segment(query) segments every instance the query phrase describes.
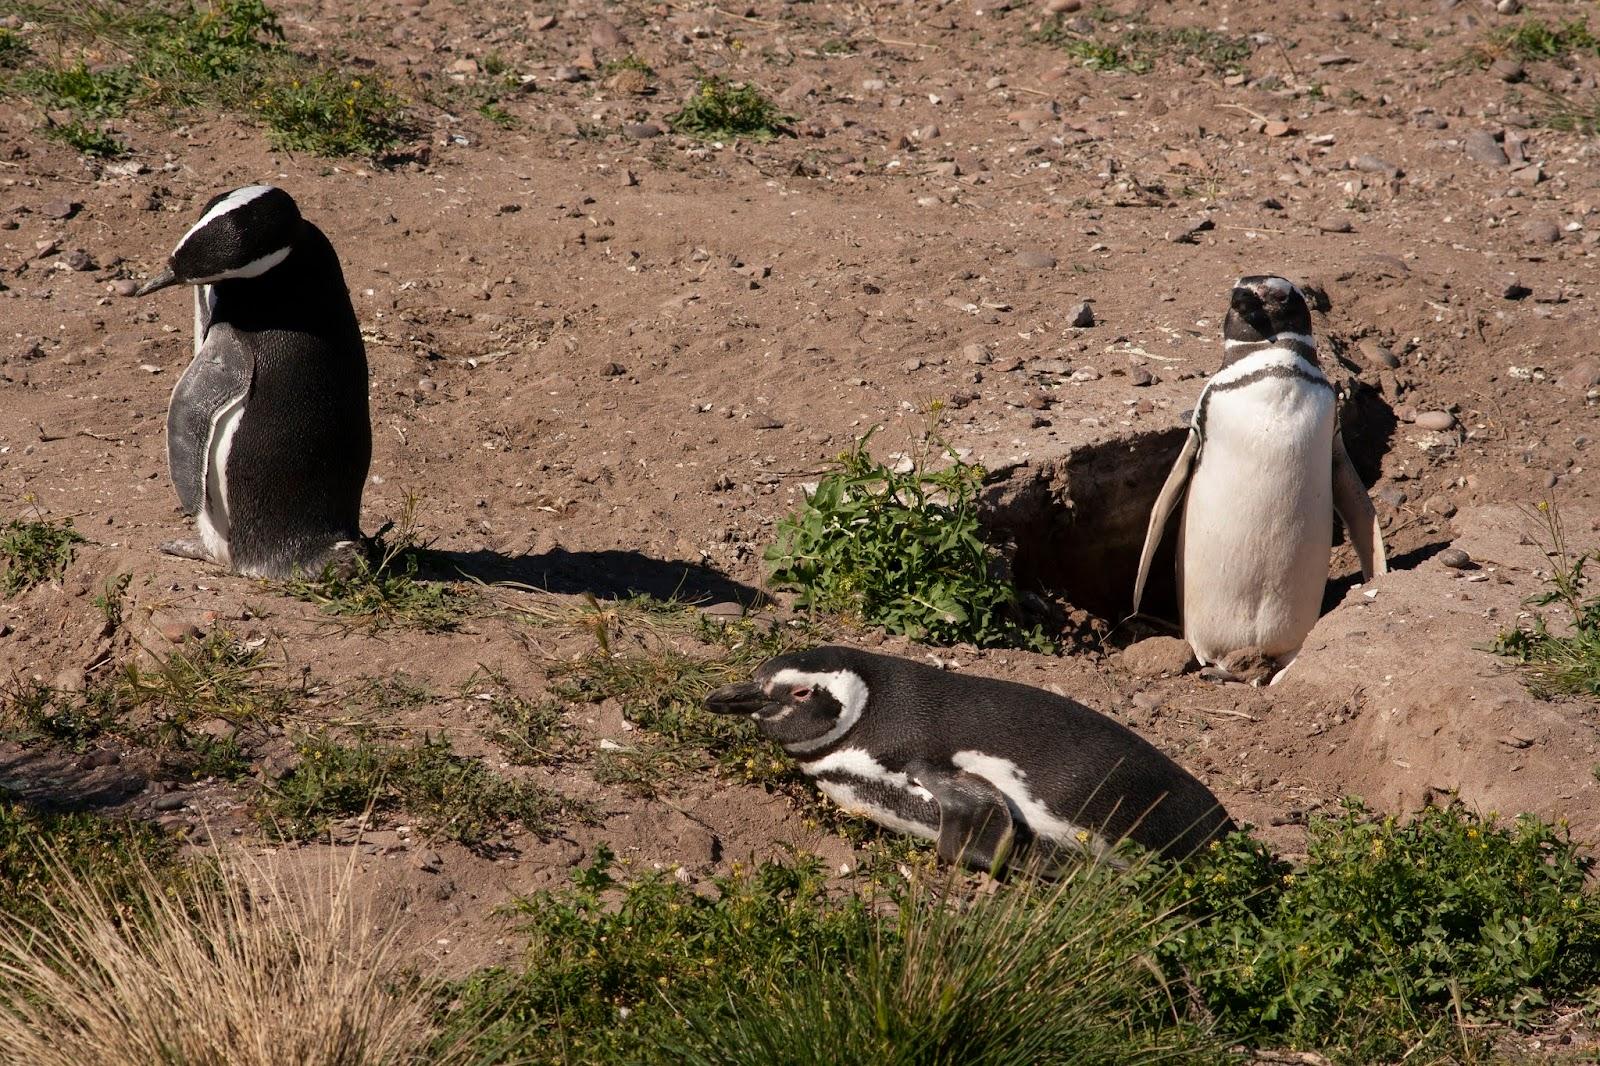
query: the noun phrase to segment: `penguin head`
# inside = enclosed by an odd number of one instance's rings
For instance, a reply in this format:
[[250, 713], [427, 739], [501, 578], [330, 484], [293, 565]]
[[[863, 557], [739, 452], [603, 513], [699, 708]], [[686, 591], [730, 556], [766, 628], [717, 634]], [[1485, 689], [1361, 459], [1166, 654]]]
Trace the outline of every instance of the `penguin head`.
[[253, 185], [217, 195], [207, 203], [199, 220], [184, 234], [170, 255], [167, 268], [146, 282], [135, 294], [141, 296], [175, 284], [204, 285], [226, 280], [258, 277], [287, 259], [305, 224], [294, 201], [285, 191], [270, 185]]
[[1224, 325], [1224, 339], [1229, 344], [1260, 344], [1286, 335], [1291, 339], [1309, 342], [1312, 335], [1312, 327], [1308, 303], [1302, 291], [1290, 281], [1277, 275], [1241, 276], [1232, 289], [1229, 308]]
[[767, 736], [792, 750], [814, 750], [843, 736], [860, 718], [870, 697], [868, 684], [854, 661], [860, 654], [843, 647], [827, 646], [773, 658], [758, 669], [752, 681], [725, 686], [708, 695], [705, 708], [715, 714], [748, 714]]

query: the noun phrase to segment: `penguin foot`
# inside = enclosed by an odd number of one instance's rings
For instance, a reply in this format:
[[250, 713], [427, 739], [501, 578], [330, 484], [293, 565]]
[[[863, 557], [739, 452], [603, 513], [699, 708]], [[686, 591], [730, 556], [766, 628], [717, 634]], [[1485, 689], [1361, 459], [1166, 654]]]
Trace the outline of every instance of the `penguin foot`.
[[199, 538], [185, 538], [164, 542], [158, 545], [158, 549], [161, 553], [181, 558], [205, 562], [215, 562]]
[[1254, 646], [1232, 651], [1219, 662], [1208, 665], [1199, 672], [1203, 679], [1219, 683], [1232, 682], [1245, 683], [1258, 687], [1268, 684], [1280, 670], [1280, 665], [1274, 658], [1266, 655]]
[[326, 556], [323, 563], [324, 570], [331, 568], [333, 576], [342, 579], [354, 578], [367, 558], [365, 545], [360, 540], [344, 540], [335, 543]]

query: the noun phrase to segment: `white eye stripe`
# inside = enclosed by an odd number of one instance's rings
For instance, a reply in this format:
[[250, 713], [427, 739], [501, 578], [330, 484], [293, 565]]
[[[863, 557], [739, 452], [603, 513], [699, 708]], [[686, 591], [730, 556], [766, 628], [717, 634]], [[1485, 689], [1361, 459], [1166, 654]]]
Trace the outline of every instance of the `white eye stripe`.
[[191, 284], [205, 285], [224, 280], [251, 278], [260, 276], [283, 262], [290, 255], [291, 248], [285, 247], [237, 268], [206, 277], [191, 280]]
[[188, 230], [174, 247], [174, 255], [191, 236], [215, 219], [274, 190], [274, 185], [254, 185], [235, 190], [216, 203]]
[[808, 687], [821, 689], [829, 693], [841, 706], [841, 712], [833, 727], [821, 736], [807, 741], [784, 745], [792, 751], [812, 751], [827, 746], [846, 734], [860, 718], [868, 698], [867, 684], [860, 676], [850, 671], [810, 672], [783, 668], [770, 679], [769, 686], [784, 685], [794, 688]]

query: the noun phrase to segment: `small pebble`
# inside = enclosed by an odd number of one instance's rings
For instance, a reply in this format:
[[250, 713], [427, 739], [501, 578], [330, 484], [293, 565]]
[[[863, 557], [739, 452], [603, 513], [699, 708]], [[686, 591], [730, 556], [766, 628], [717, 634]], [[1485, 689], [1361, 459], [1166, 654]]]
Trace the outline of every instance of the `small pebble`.
[[1424, 511], [1449, 519], [1457, 513], [1457, 508], [1448, 498], [1441, 495], [1435, 495], [1429, 497], [1424, 503]]
[[1470, 556], [1465, 551], [1455, 548], [1448, 548], [1441, 552], [1438, 557], [1441, 564], [1448, 568], [1459, 570], [1468, 567], [1471, 563]]
[[1057, 260], [1055, 256], [1046, 251], [1038, 249], [1021, 249], [1016, 252], [1014, 259], [1016, 265], [1025, 269], [1042, 270], [1054, 269], [1057, 264]]
[[130, 297], [134, 296], [138, 288], [138, 283], [131, 279], [117, 279], [113, 284], [113, 291], [118, 295], [124, 297]]
[[1419, 413], [1414, 423], [1420, 428], [1431, 431], [1440, 432], [1452, 429], [1456, 424], [1456, 419], [1450, 412], [1434, 410]]
[[1473, 130], [1466, 134], [1463, 142], [1464, 150], [1470, 159], [1492, 166], [1505, 166], [1508, 162], [1505, 152], [1491, 131], [1484, 130]]
[[167, 812], [183, 809], [187, 802], [185, 794], [173, 792], [163, 795], [155, 799], [151, 807], [156, 811]]
[[963, 348], [963, 357], [970, 363], [977, 365], [987, 365], [992, 362], [992, 355], [983, 345], [976, 343], [968, 343]]
[[1096, 318], [1091, 304], [1086, 300], [1075, 305], [1068, 313], [1068, 322], [1070, 326], [1078, 328], [1087, 328], [1096, 325]]
[[1562, 237], [1562, 232], [1558, 224], [1548, 219], [1538, 219], [1527, 222], [1522, 228], [1522, 236], [1525, 241], [1536, 244], [1551, 244], [1559, 242]]

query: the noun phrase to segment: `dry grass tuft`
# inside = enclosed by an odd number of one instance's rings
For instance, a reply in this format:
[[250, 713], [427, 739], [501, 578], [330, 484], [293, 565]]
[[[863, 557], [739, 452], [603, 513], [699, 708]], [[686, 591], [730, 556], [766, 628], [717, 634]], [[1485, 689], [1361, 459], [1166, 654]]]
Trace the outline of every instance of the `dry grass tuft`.
[[[37, 925], [0, 915], [0, 1063], [34, 1066], [285, 1066], [376, 1066], [420, 1062], [431, 1034], [428, 993], [421, 981], [406, 979], [391, 923], [380, 921], [354, 895], [353, 861], [321, 878], [286, 884], [250, 860], [234, 860], [174, 891], [146, 868], [144, 899], [132, 909], [117, 903], [97, 879], [70, 871], [57, 859], [44, 915]], [[448, 1051], [432, 1062], [460, 1061]]]

